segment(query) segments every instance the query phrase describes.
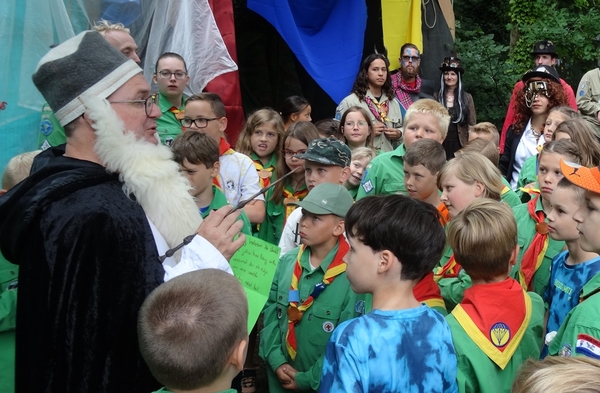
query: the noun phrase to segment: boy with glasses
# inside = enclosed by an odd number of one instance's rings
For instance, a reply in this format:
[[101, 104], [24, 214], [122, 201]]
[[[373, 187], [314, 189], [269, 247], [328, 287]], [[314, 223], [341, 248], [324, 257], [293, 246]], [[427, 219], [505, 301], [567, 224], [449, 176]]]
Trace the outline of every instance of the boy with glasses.
[[182, 127], [179, 120], [183, 119], [184, 97], [183, 92], [189, 81], [185, 60], [178, 54], [171, 52], [165, 52], [157, 60], [153, 77], [153, 82], [158, 85], [158, 104], [162, 115], [157, 120], [157, 128], [161, 143], [170, 146], [173, 142], [174, 138], [182, 132]]

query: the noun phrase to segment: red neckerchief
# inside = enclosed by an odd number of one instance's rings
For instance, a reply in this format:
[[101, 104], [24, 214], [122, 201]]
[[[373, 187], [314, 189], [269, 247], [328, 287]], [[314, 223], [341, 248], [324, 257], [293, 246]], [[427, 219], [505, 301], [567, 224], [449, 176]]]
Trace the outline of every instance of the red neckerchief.
[[[220, 156], [227, 155], [235, 153], [235, 152], [232, 148], [231, 150], [231, 145], [224, 139], [226, 138], [221, 137], [219, 144], [219, 154]], [[220, 184], [220, 175], [218, 175], [213, 178], [213, 184], [219, 188], [221, 190], [223, 189], [222, 188]]]
[[461, 269], [461, 265], [456, 261], [453, 253], [447, 263], [443, 266], [437, 269], [434, 275], [434, 279], [437, 283], [441, 278], [453, 278], [457, 277]]
[[438, 285], [434, 280], [434, 276], [433, 272], [430, 272], [421, 280], [413, 288], [413, 294], [417, 300], [421, 303], [425, 303], [428, 307], [440, 307], [445, 309], [445, 304], [441, 295], [440, 289]]
[[522, 257], [519, 275], [520, 281], [523, 287], [531, 290], [532, 286], [533, 276], [541, 264], [545, 255], [549, 243], [548, 232], [548, 226], [545, 220], [545, 215], [543, 211], [536, 211], [536, 207], [540, 194], [537, 195], [527, 203], [527, 208], [530, 218], [536, 222], [535, 228], [536, 233], [531, 243]]

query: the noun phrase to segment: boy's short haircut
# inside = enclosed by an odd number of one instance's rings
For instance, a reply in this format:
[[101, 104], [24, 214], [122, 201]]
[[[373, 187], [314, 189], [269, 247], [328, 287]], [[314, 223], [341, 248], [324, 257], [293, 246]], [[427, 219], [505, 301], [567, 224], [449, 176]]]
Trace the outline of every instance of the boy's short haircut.
[[141, 353], [155, 378], [170, 390], [192, 390], [211, 384], [221, 375], [232, 352], [240, 341], [247, 338], [248, 303], [243, 288], [234, 276], [217, 269], [204, 269], [181, 275], [161, 285], [150, 294], [141, 307], [138, 320], [138, 334]]
[[496, 168], [499, 163], [499, 154], [497, 145], [494, 144], [494, 142], [481, 138], [477, 138], [470, 141], [456, 153], [460, 154], [470, 152], [478, 153], [484, 155]]
[[352, 153], [349, 147], [339, 140], [334, 138], [319, 138], [310, 142], [305, 153], [296, 155], [295, 158], [303, 159], [307, 161], [319, 163], [325, 165], [346, 167], [350, 167]]
[[483, 134], [492, 135], [492, 141], [498, 148], [499, 142], [499, 133], [497, 127], [493, 123], [487, 122], [481, 122], [469, 127], [469, 134], [473, 133], [478, 134]]
[[376, 252], [386, 250], [391, 251], [400, 261], [402, 265], [401, 280], [420, 280], [431, 271], [440, 259], [445, 246], [445, 235], [444, 230], [439, 221], [440, 216], [438, 210], [430, 204], [401, 195], [390, 195], [388, 196], [370, 196], [359, 200], [351, 207], [346, 216], [345, 225], [348, 236], [355, 238]]
[[204, 133], [190, 130], [182, 133], [176, 137], [171, 147], [175, 161], [182, 166], [185, 160], [194, 165], [204, 164], [208, 169], [213, 168], [214, 164], [219, 161], [219, 147], [216, 142], [211, 137]]
[[376, 153], [374, 149], [367, 147], [357, 147], [359, 148], [355, 148], [352, 152], [351, 159], [352, 161], [357, 160], [361, 160], [365, 158], [367, 158], [371, 161], [376, 155]]
[[204, 92], [197, 94], [193, 95], [186, 99], [185, 104], [187, 106], [189, 102], [198, 101], [205, 101], [209, 103], [213, 112], [215, 116], [220, 118], [222, 117], [226, 117], [226, 109], [224, 104], [219, 95], [215, 93], [209, 92]]
[[462, 266], [472, 279], [491, 279], [503, 275], [508, 276], [509, 261], [514, 250], [517, 245], [517, 225], [512, 210], [508, 205], [486, 198], [479, 198], [472, 202], [459, 214], [450, 221], [447, 228], [448, 245], [452, 248], [456, 261]]
[[331, 137], [339, 139], [339, 132], [340, 122], [335, 119], [324, 119], [318, 121], [314, 123], [315, 127], [317, 128], [320, 135], [327, 137]]
[[501, 197], [504, 186], [502, 182], [502, 176], [498, 168], [482, 155], [478, 153], [469, 152], [457, 155], [445, 164], [438, 174], [437, 183], [438, 189], [442, 190], [442, 181], [445, 176], [453, 174], [464, 183], [473, 185], [476, 181], [484, 185], [484, 190], [482, 197], [501, 201]]
[[432, 175], [436, 175], [439, 172], [446, 162], [446, 153], [442, 144], [435, 140], [427, 138], [423, 138], [414, 142], [406, 151], [404, 158], [404, 162], [409, 165], [412, 166], [422, 165], [429, 170]]
[[34, 158], [43, 151], [37, 150], [20, 154], [10, 159], [2, 176], [2, 189], [7, 190], [11, 189], [13, 187], [29, 176]]
[[511, 393], [562, 393], [568, 391], [582, 393], [596, 393], [600, 391], [600, 361], [583, 356], [570, 357], [552, 356], [548, 356], [542, 361], [529, 358], [520, 368], [512, 384]]
[[576, 198], [575, 202], [580, 206], [584, 203], [585, 197], [585, 193], [583, 188], [579, 187], [571, 182], [566, 178], [563, 177], [557, 184], [557, 188], [569, 189], [573, 191], [575, 193], [576, 197]]
[[439, 125], [442, 137], [445, 138], [447, 133], [450, 122], [450, 116], [446, 108], [438, 102], [432, 99], [420, 99], [409, 106], [404, 118], [404, 127], [408, 124], [411, 118], [415, 114], [432, 114], [437, 118]]

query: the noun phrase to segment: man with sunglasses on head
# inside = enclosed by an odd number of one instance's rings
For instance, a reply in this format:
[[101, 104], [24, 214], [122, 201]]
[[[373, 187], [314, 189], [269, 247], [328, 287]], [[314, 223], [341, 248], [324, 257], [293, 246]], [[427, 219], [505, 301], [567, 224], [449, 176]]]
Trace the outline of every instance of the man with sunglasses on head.
[[159, 56], [155, 66], [155, 72], [153, 75], [153, 81], [158, 87], [158, 105], [162, 114], [157, 120], [157, 128], [161, 143], [170, 146], [177, 135], [182, 132], [182, 127], [180, 123], [184, 116], [184, 104], [185, 98], [183, 92], [190, 79], [187, 73], [187, 68], [185, 60], [179, 54], [171, 52], [166, 52]]
[[[182, 273], [210, 266], [231, 272], [227, 259], [246, 241], [243, 234], [233, 241], [243, 226], [238, 213], [226, 206], [214, 212], [203, 222], [191, 195], [188, 181], [182, 176], [169, 148], [158, 143], [155, 121], [161, 114], [140, 67], [109, 44], [98, 32], [86, 31], [54, 48], [41, 59], [33, 76], [33, 82], [53, 109], [66, 134], [66, 145], [51, 148], [39, 154], [29, 177], [0, 197], [0, 250], [7, 260], [19, 266], [16, 342], [16, 392], [60, 392], [150, 392], [160, 388], [142, 359], [137, 346], [137, 314], [146, 296], [164, 281]], [[170, 252], [187, 237], [195, 233], [181, 250], [171, 256]]]
[[[558, 61], [558, 56], [554, 44], [548, 40], [543, 40], [535, 43], [531, 54], [536, 67], [539, 66], [548, 66], [555, 67]], [[523, 89], [523, 81], [519, 80], [514, 87], [501, 133], [499, 149], [502, 155], [506, 143], [507, 129], [515, 122], [517, 94]], [[572, 88], [566, 81], [561, 78], [559, 78], [561, 84], [568, 99], [568, 105], [577, 111], [577, 103]]]

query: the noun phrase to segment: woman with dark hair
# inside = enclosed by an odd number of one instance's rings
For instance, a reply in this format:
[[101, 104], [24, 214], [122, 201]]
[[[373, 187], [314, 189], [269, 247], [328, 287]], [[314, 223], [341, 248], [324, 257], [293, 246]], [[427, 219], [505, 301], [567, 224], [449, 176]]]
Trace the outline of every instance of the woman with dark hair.
[[375, 149], [383, 152], [392, 150], [402, 142], [402, 132], [400, 128], [402, 124], [402, 118], [399, 105], [394, 99], [394, 93], [389, 72], [389, 61], [383, 54], [373, 54], [365, 58], [361, 66], [350, 95], [343, 99], [337, 108], [335, 118], [339, 120], [348, 108], [355, 106], [359, 106], [365, 109], [370, 115], [375, 137], [372, 142]]
[[517, 93], [515, 109], [516, 109], [515, 123], [511, 125], [507, 131], [505, 149], [500, 158], [499, 167], [502, 173], [511, 184], [512, 188], [516, 190], [519, 174], [524, 163], [527, 159], [537, 153], [538, 147], [544, 144], [543, 132], [547, 116], [551, 109], [558, 106], [568, 105], [568, 99], [561, 85], [557, 71], [551, 66], [540, 65], [527, 72], [523, 77], [523, 88]]
[[284, 122], [284, 130], [287, 131], [290, 125], [298, 121], [312, 121], [311, 114], [311, 105], [305, 98], [298, 96], [289, 96], [280, 104], [279, 113]]
[[447, 135], [443, 143], [446, 154], [447, 160], [454, 158], [455, 152], [460, 149], [468, 143], [468, 136], [469, 126], [476, 125], [476, 115], [472, 95], [463, 90], [462, 81], [462, 75], [464, 72], [460, 59], [452, 57], [446, 57], [440, 68], [441, 74], [441, 86], [436, 98], [448, 111], [451, 117], [451, 121], [449, 126]]

